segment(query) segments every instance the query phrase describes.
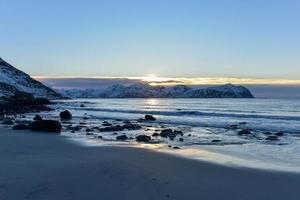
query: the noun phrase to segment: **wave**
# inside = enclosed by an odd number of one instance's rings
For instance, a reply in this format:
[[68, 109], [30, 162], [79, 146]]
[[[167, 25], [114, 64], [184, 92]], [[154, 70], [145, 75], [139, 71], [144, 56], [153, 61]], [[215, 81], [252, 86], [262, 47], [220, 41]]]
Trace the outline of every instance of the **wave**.
[[[122, 109], [97, 108], [80, 108], [81, 111], [105, 112], [117, 113], [138, 114], [149, 114], [153, 115], [172, 116], [194, 116], [221, 117], [238, 118], [242, 118], [246, 119], [250, 118], [259, 119], [283, 120], [289, 120], [300, 121], [300, 116], [295, 116], [275, 115], [267, 115], [259, 114], [261, 115], [251, 114], [240, 114], [216, 112], [212, 112], [192, 111], [163, 111], [143, 110]], [[77, 107], [73, 109], [80, 110]]]

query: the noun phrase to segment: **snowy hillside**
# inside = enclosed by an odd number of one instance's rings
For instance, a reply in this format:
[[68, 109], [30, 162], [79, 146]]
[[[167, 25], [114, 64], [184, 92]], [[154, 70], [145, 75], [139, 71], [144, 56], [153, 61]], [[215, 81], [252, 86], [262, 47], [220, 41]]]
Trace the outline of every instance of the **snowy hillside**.
[[36, 97], [55, 98], [61, 98], [61, 95], [37, 81], [33, 79], [28, 75], [12, 66], [0, 58], [0, 96], [9, 96], [13, 95], [18, 92], [30, 93], [31, 94]]
[[246, 88], [242, 86], [237, 86], [230, 84], [220, 86], [205, 88], [195, 88], [189, 87], [185, 85], [177, 85], [172, 87], [156, 86], [152, 86], [146, 83], [137, 83], [129, 86], [125, 86], [120, 84], [116, 84], [109, 87], [103, 90], [92, 89], [80, 90], [76, 89], [68, 90], [61, 90], [62, 93], [69, 97], [74, 98], [100, 98], [98, 97], [107, 98], [254, 98], [250, 91]]

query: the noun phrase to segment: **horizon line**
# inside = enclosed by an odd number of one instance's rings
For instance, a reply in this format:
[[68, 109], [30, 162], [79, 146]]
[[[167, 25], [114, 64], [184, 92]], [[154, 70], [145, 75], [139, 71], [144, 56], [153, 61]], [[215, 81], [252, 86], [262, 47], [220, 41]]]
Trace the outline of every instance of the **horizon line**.
[[247, 78], [225, 77], [199, 77], [183, 78], [161, 77], [151, 75], [147, 76], [134, 77], [118, 76], [95, 76], [91, 77], [81, 76], [31, 76], [34, 78], [41, 81], [46, 80], [52, 80], [75, 79], [93, 79], [97, 80], [106, 79], [118, 79], [139, 80], [154, 85], [176, 85], [180, 84], [193, 85], [207, 85], [226, 84], [230, 83], [235, 84], [258, 85], [300, 85], [300, 80], [290, 79], [280, 79], [258, 78]]

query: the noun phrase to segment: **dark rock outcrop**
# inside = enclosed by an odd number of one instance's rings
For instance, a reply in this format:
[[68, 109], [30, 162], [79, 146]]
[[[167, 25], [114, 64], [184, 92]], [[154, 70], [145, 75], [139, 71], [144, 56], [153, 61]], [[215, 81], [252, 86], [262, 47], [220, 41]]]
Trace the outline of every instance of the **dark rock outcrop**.
[[123, 134], [124, 135], [117, 136], [116, 139], [119, 140], [123, 140], [121, 141], [126, 140], [129, 138], [127, 136]]
[[72, 114], [67, 110], [64, 111], [59, 114], [59, 115], [62, 121], [63, 120], [71, 120], [72, 118]]
[[36, 115], [33, 119], [34, 121], [38, 121], [42, 120], [42, 117], [40, 115]]
[[151, 141], [151, 137], [146, 135], [139, 135], [136, 137], [136, 141], [138, 142], [142, 142], [149, 143]]
[[151, 115], [145, 115], [145, 120], [149, 121], [153, 121], [157, 119]]
[[62, 126], [60, 122], [59, 121], [51, 120], [38, 120], [40, 121], [35, 121], [30, 124], [30, 130], [34, 131], [51, 132], [60, 133], [61, 131]]

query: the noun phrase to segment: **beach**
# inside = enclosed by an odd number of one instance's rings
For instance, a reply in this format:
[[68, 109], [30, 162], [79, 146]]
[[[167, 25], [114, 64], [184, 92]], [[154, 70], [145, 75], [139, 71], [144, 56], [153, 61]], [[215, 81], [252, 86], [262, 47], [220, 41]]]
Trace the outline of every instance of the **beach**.
[[47, 133], [24, 131], [16, 131], [6, 128], [0, 128], [0, 199], [6, 200], [21, 199], [137, 199], [214, 199], [236, 199], [241, 200], [252, 199], [285, 199], [294, 200], [299, 199], [300, 193], [299, 187], [300, 183], [300, 173], [270, 171], [224, 166], [202, 161], [188, 159], [144, 149], [131, 147], [85, 147], [70, 141], [64, 136]]

